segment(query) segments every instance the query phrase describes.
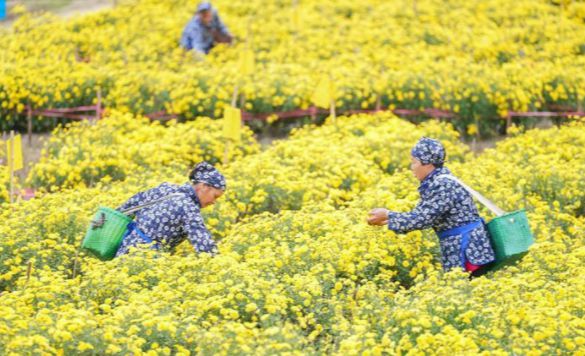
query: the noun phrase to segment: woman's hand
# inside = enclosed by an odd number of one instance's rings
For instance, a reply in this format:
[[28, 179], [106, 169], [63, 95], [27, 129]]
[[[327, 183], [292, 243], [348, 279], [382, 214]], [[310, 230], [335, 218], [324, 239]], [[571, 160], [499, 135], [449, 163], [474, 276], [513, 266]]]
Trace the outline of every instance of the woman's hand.
[[375, 208], [369, 212], [369, 216], [367, 220], [368, 224], [373, 225], [379, 226], [383, 226], [388, 224], [388, 216], [389, 210], [388, 210], [384, 208]]

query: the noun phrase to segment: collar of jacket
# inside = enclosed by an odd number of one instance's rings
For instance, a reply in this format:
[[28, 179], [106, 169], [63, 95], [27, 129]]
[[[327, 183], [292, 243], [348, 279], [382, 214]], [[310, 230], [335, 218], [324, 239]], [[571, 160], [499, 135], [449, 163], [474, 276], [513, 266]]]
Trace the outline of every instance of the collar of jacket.
[[431, 183], [434, 182], [435, 178], [440, 175], [445, 174], [451, 174], [451, 173], [448, 168], [444, 167], [440, 167], [442, 168], [437, 168], [433, 170], [430, 174], [422, 180], [418, 189], [420, 193], [422, 193], [427, 190]]
[[192, 184], [190, 183], [185, 183], [179, 187], [179, 191], [183, 192], [184, 193], [190, 198], [194, 201], [197, 206], [201, 207], [201, 204], [194, 188]]

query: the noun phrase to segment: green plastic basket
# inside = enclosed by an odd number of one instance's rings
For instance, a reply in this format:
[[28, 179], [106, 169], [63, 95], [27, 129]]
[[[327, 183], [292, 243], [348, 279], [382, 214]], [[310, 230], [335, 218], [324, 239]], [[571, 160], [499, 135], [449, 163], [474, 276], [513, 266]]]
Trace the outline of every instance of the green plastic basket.
[[495, 218], [488, 223], [487, 227], [491, 237], [496, 256], [496, 263], [512, 260], [522, 256], [527, 252], [529, 247], [534, 243], [534, 238], [529, 225], [525, 210], [518, 210]]
[[88, 229], [82, 244], [82, 248], [88, 251], [101, 260], [105, 261], [113, 259], [122, 241], [123, 236], [126, 231], [128, 225], [132, 220], [130, 217], [116, 210], [106, 207], [99, 207], [98, 211], [95, 215]]

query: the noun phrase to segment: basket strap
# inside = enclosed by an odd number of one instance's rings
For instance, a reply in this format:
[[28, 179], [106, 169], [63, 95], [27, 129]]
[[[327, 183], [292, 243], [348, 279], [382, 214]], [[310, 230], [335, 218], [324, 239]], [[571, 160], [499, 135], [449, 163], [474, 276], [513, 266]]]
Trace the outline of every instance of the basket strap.
[[437, 176], [438, 179], [443, 177], [449, 179], [458, 183], [475, 198], [493, 213], [497, 216], [501, 216], [505, 214], [505, 211], [500, 208], [495, 204], [491, 201], [467, 185], [457, 178], [451, 175], [444, 174]]
[[149, 202], [141, 205], [135, 206], [135, 207], [120, 211], [124, 214], [129, 215], [130, 215], [134, 213], [147, 207], [149, 207], [174, 197], [179, 197], [184, 195], [180, 193], [173, 193], [166, 196]]

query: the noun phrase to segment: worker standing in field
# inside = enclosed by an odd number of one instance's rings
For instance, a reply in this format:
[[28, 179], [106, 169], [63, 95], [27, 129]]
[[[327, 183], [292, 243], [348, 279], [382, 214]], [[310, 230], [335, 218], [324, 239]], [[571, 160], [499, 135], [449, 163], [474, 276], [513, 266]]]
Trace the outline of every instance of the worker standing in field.
[[490, 264], [495, 260], [495, 255], [488, 232], [483, 221], [480, 217], [472, 197], [459, 183], [448, 177], [453, 177], [448, 169], [444, 165], [446, 158], [446, 153], [442, 144], [438, 140], [422, 137], [411, 151], [411, 168], [417, 179], [421, 182], [418, 189], [422, 199], [411, 212], [395, 212], [382, 208], [373, 209], [369, 214], [368, 223], [372, 225], [387, 226], [391, 230], [397, 233], [405, 233], [415, 230], [433, 228], [439, 237], [442, 257], [442, 264], [445, 271], [459, 266], [470, 273], [474, 277], [487, 273]]
[[209, 2], [203, 2], [198, 5], [196, 14], [184, 29], [180, 43], [183, 48], [187, 50], [192, 50], [204, 54], [208, 54], [211, 49], [218, 43], [232, 43], [233, 38], [229, 31], [220, 18], [217, 12]]
[[123, 211], [155, 201], [159, 201], [155, 204], [137, 211], [135, 219], [128, 227], [116, 256], [127, 254], [131, 247], [147, 246], [152, 249], [170, 251], [187, 238], [197, 252], [217, 253], [217, 247], [201, 216], [201, 209], [212, 205], [226, 191], [226, 181], [223, 175], [207, 162], [201, 162], [193, 169], [189, 176], [189, 182], [182, 185], [164, 183], [155, 188], [135, 194], [117, 210]]

